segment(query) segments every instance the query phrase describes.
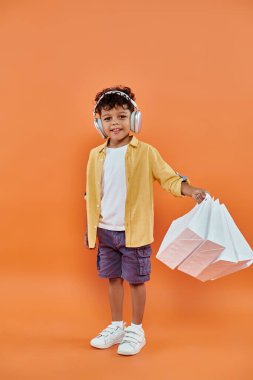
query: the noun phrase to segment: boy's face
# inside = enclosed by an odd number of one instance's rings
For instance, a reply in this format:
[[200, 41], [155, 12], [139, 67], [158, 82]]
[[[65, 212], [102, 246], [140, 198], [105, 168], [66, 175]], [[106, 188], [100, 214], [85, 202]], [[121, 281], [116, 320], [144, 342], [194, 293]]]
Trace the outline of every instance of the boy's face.
[[128, 143], [129, 138], [130, 126], [130, 119], [131, 113], [126, 104], [122, 106], [116, 106], [108, 111], [104, 108], [101, 109], [101, 118], [105, 134], [110, 138], [110, 143], [115, 146], [124, 142]]

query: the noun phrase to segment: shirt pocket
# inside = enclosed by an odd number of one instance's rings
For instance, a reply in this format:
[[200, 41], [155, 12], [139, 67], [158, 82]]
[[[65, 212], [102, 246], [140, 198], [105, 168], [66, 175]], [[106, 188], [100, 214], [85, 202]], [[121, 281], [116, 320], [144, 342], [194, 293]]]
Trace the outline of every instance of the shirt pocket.
[[139, 267], [139, 274], [142, 275], [149, 275], [151, 272], [151, 261], [150, 257], [152, 252], [152, 248], [151, 248], [150, 244], [140, 247], [138, 247], [137, 246], [136, 251]]

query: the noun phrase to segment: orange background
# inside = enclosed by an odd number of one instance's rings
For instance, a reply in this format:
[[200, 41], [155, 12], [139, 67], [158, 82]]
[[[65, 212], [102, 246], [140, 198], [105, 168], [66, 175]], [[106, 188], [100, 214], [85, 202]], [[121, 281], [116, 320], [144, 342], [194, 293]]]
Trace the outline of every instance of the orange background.
[[[119, 84], [130, 86], [136, 95], [136, 101], [143, 114], [143, 128], [138, 138], [155, 146], [174, 169], [188, 176], [194, 186], [202, 187], [225, 203], [248, 242], [253, 247], [252, 226], [252, 186], [253, 56], [252, 49], [253, 27], [253, 6], [251, 1], [137, 1], [118, 2], [113, 0], [91, 2], [79, 1], [11, 1], [0, 2], [1, 67], [1, 188], [1, 289], [1, 379], [130, 379], [163, 379], [248, 380], [253, 376], [252, 358], [252, 289], [252, 267], [215, 281], [203, 283], [183, 273], [169, 269], [155, 258], [163, 237], [173, 219], [189, 211], [196, 204], [191, 198], [175, 198], [155, 184], [155, 240], [153, 247], [151, 280], [147, 285], [147, 301], [143, 324], [148, 342], [139, 355], [122, 357], [116, 353], [116, 346], [106, 350], [96, 350], [89, 346], [89, 340], [111, 321], [107, 292], [107, 281], [97, 277], [96, 250], [84, 249], [83, 242], [85, 223], [85, 203], [84, 199], [86, 166], [89, 150], [103, 141], [93, 126], [92, 111], [94, 95], [104, 87]], [[125, 283], [124, 321], [131, 322], [131, 304], [129, 286]]]

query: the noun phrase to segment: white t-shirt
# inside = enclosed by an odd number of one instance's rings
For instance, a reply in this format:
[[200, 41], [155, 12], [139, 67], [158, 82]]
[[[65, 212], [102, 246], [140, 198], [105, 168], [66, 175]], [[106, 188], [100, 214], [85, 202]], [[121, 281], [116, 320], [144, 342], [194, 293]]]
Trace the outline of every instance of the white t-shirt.
[[102, 176], [102, 188], [101, 207], [98, 227], [104, 228], [110, 230], [114, 230], [121, 231], [125, 230], [125, 211], [126, 189], [125, 166], [125, 156], [128, 144], [118, 148], [106, 148], [106, 156], [104, 162]]

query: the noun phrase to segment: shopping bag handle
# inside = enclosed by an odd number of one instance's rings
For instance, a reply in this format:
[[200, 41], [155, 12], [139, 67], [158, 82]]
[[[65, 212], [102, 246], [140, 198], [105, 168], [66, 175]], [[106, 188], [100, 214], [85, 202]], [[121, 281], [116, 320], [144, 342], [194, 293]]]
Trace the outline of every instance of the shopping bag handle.
[[211, 198], [211, 196], [209, 192], [205, 192], [206, 196], [205, 196], [204, 200], [210, 200]]

